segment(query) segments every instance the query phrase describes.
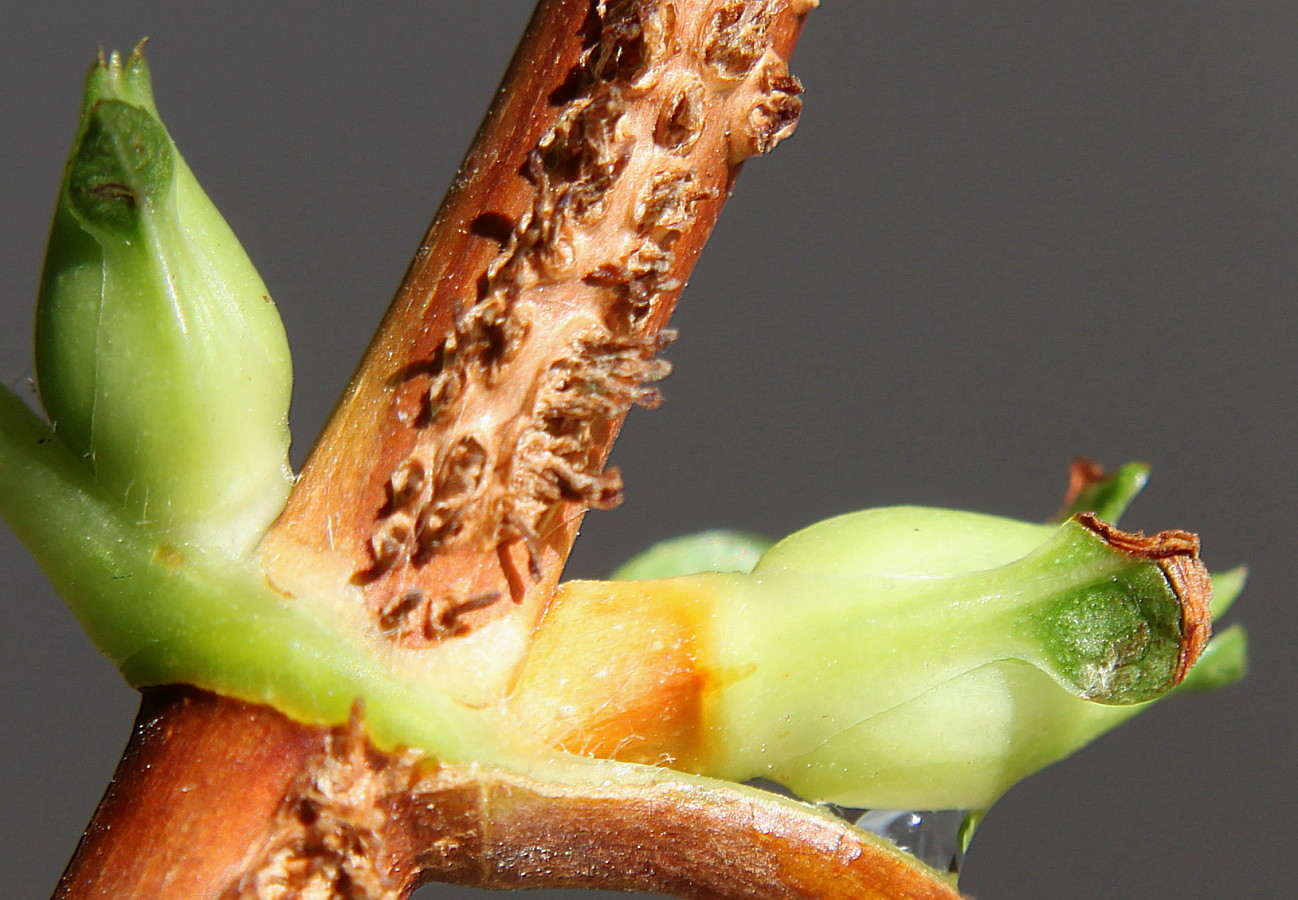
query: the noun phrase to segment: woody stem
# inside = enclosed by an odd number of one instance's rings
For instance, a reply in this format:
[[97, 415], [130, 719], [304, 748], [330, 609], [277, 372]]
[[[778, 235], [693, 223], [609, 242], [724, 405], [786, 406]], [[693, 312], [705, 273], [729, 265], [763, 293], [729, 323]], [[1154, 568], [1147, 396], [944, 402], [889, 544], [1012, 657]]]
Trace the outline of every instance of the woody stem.
[[[306, 598], [322, 583], [353, 597], [391, 642], [392, 656], [473, 654], [480, 661], [470, 693], [500, 697], [559, 578], [585, 508], [615, 505], [622, 485], [603, 465], [629, 405], [657, 402], [650, 383], [665, 374], [663, 328], [746, 157], [769, 150], [797, 121], [799, 86], [784, 63], [815, 0], [541, 0], [489, 114], [357, 373], [261, 551], [267, 574], [287, 597]], [[949, 888], [818, 816], [654, 789], [576, 795], [373, 750], [359, 722], [334, 731], [294, 723], [277, 712], [183, 687], [150, 690], [118, 771], [55, 895], [64, 900], [281, 896], [402, 897], [426, 877], [495, 887], [561, 885], [669, 890], [688, 896], [953, 897]], [[733, 847], [743, 865], [681, 851], [695, 840]], [[528, 866], [532, 851], [571, 856], [574, 865]]]

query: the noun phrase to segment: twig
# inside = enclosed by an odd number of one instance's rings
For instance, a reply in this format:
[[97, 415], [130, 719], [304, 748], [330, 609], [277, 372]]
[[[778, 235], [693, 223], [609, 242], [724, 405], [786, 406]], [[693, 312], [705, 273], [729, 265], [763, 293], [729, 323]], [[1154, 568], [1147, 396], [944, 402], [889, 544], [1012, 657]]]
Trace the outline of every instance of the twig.
[[[784, 63], [815, 0], [542, 0], [481, 130], [364, 361], [310, 460], [284, 514], [263, 545], [263, 560], [274, 583], [290, 598], [346, 595], [387, 635], [392, 655], [476, 661], [456, 688], [467, 697], [502, 697], [560, 574], [585, 508], [614, 506], [622, 483], [603, 465], [628, 407], [658, 402], [651, 384], [668, 370], [655, 354], [670, 340], [663, 327], [746, 157], [769, 149], [796, 124], [800, 87]], [[685, 896], [954, 897], [923, 869], [826, 817], [739, 790], [689, 788], [688, 780], [582, 789], [529, 782], [506, 773], [437, 765], [370, 746], [360, 721], [333, 731], [293, 723], [276, 712], [184, 688], [150, 691], [120, 769], [58, 891], [60, 898], [402, 897], [428, 877], [496, 887], [569, 885], [668, 890]]]

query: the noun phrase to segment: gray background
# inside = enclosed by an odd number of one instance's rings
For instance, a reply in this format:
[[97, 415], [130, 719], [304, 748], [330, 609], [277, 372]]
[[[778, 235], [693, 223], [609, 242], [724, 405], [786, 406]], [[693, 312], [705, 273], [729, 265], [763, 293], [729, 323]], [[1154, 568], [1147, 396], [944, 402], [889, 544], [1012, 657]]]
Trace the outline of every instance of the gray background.
[[[591, 514], [570, 572], [596, 576], [650, 541], [704, 527], [731, 524], [777, 536], [846, 509], [913, 501], [1040, 519], [1056, 509], [1071, 456], [1153, 462], [1154, 481], [1127, 524], [1201, 531], [1212, 567], [1251, 563], [1254, 577], [1234, 616], [1251, 627], [1255, 669], [1246, 683], [1218, 695], [1170, 702], [1010, 793], [981, 829], [963, 887], [978, 897], [1288, 897], [1295, 881], [1293, 663], [1294, 365], [1298, 5], [1274, 0], [1094, 0], [1084, 3], [828, 0], [812, 18], [794, 66], [808, 90], [798, 137], [748, 168], [682, 303], [665, 407], [633, 416], [615, 455], [630, 485], [622, 511]], [[126, 48], [148, 34], [162, 112], [188, 159], [246, 244], [278, 301], [296, 351], [295, 454], [300, 459], [348, 376], [457, 164], [529, 12], [528, 1], [387, 3], [381, 4], [6, 3], [0, 13], [0, 210], [0, 375], [13, 384], [30, 375], [31, 308], [46, 224], [73, 126], [81, 75], [97, 45]], [[4, 533], [0, 630], [3, 786], [0, 867], [6, 897], [47, 896], [112, 770], [134, 714], [134, 696], [94, 651], [16, 541]]]

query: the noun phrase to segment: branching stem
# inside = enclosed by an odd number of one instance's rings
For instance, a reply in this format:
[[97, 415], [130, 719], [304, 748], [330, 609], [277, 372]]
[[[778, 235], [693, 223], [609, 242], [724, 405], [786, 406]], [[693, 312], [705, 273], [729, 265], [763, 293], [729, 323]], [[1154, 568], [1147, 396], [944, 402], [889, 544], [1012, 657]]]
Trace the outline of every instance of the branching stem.
[[[796, 124], [800, 87], [785, 65], [812, 0], [542, 0], [482, 128], [372, 345], [261, 552], [270, 579], [291, 601], [319, 594], [352, 598], [391, 635], [392, 653], [478, 658], [468, 695], [505, 691], [555, 585], [585, 509], [616, 504], [621, 480], [603, 465], [628, 407], [655, 404], [665, 323], [746, 157], [768, 150]], [[556, 769], [552, 783], [373, 749], [358, 711], [350, 727], [332, 730], [298, 724], [277, 712], [184, 687], [150, 689], [120, 768], [58, 890], [61, 900], [92, 898], [401, 897], [429, 878], [494, 887], [576, 886], [669, 891], [688, 897], [955, 897], [944, 881], [899, 853], [819, 812], [740, 788], [628, 765], [619, 779], [596, 789]]]

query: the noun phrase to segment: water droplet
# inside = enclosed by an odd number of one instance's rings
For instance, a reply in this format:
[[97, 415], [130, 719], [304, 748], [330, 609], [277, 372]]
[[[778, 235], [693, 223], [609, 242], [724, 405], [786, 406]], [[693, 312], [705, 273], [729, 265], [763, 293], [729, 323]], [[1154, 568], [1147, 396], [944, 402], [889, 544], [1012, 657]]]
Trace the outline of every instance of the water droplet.
[[[975, 828], [986, 810], [895, 810], [850, 808], [823, 803], [818, 805], [857, 827], [881, 836], [938, 871], [957, 875]], [[764, 778], [756, 778], [745, 783], [749, 786], [772, 792], [804, 803], [809, 802], [778, 783]]]
[[930, 866], [941, 871], [958, 873], [976, 816], [964, 810], [919, 811], [915, 810], [838, 810], [847, 818], [852, 819], [854, 813], [859, 813], [853, 821], [856, 826], [884, 837]]

